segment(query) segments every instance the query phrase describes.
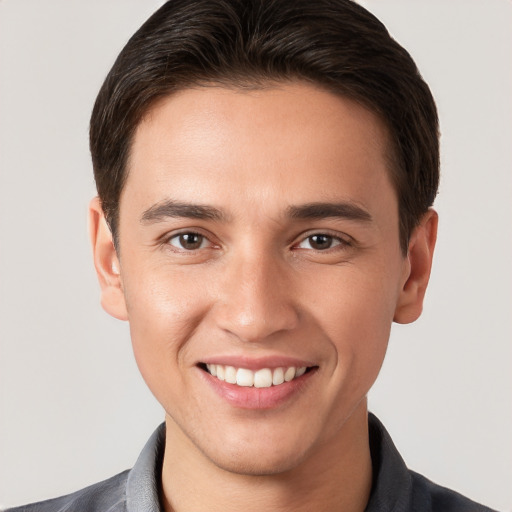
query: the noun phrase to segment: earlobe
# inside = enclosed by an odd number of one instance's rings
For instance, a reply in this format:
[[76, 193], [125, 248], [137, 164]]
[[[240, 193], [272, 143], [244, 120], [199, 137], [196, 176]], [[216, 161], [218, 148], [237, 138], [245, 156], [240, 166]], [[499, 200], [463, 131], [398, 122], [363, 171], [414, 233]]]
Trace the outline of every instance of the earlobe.
[[404, 324], [413, 322], [418, 319], [421, 314], [423, 306], [423, 301], [429, 280], [434, 250], [437, 236], [438, 216], [434, 209], [429, 209], [413, 232], [409, 243], [407, 259], [408, 260], [407, 271], [397, 304], [393, 321]]
[[122, 284], [119, 261], [113, 241], [111, 232], [104, 215], [99, 198], [97, 197], [91, 200], [89, 207], [89, 229], [95, 267], [101, 290], [101, 303], [104, 310], [112, 316], [121, 320], [127, 320], [128, 318]]

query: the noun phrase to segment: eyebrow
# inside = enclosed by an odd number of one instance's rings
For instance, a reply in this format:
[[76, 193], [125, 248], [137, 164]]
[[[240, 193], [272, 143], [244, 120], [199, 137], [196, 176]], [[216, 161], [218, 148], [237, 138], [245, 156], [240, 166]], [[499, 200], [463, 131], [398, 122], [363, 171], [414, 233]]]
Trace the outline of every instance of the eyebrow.
[[[152, 206], [144, 211], [141, 217], [141, 222], [146, 224], [163, 221], [168, 218], [186, 218], [206, 220], [212, 220], [220, 222], [228, 220], [226, 214], [221, 210], [213, 206], [181, 202], [170, 199], [167, 199]], [[353, 203], [347, 202], [313, 202], [295, 206], [296, 205], [289, 206], [286, 210], [286, 215], [288, 218], [305, 220], [312, 219], [318, 220], [326, 218], [341, 218], [364, 222], [371, 222], [373, 217], [363, 208]]]
[[170, 199], [158, 203], [152, 206], [143, 212], [141, 219], [141, 223], [150, 223], [163, 221], [167, 218], [183, 218], [200, 219], [222, 221], [226, 219], [226, 215], [219, 209], [208, 205], [194, 204], [180, 202]]
[[346, 202], [333, 203], [329, 202], [315, 202], [297, 206], [290, 206], [287, 210], [287, 214], [290, 218], [297, 219], [313, 219], [320, 220], [326, 218], [341, 218], [368, 223], [372, 221], [372, 217], [369, 212], [354, 203]]

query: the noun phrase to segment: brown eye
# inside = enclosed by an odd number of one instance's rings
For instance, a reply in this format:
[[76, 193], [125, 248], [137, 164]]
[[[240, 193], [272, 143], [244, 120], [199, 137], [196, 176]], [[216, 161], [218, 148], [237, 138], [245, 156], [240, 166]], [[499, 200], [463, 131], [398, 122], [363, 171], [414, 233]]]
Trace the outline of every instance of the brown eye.
[[311, 249], [319, 251], [326, 250], [339, 245], [343, 243], [339, 238], [326, 234], [319, 233], [307, 237], [297, 246], [301, 249]]
[[203, 235], [197, 233], [189, 232], [181, 233], [170, 238], [169, 244], [179, 249], [191, 250], [195, 250], [204, 247], [207, 241]]
[[333, 244], [333, 237], [328, 235], [322, 234], [314, 235], [308, 237], [309, 243], [312, 248], [316, 250], [322, 250], [329, 249]]

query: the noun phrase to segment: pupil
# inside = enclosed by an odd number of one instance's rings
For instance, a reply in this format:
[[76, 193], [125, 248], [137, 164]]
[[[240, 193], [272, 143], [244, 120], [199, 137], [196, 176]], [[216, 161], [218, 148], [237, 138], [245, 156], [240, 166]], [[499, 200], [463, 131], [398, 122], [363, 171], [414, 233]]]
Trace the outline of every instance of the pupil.
[[310, 237], [310, 242], [312, 247], [316, 249], [326, 249], [330, 247], [332, 243], [332, 237], [328, 235], [314, 235]]
[[197, 234], [193, 233], [187, 233], [180, 235], [180, 244], [186, 249], [195, 249], [199, 248], [202, 242], [202, 235]]

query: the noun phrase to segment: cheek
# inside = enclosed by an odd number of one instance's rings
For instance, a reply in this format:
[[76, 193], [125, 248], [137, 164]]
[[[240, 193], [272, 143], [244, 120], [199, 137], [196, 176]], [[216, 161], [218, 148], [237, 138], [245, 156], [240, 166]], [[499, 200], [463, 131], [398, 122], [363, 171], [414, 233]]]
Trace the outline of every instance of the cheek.
[[321, 423], [328, 426], [326, 433], [327, 438], [337, 434], [348, 418], [369, 392], [378, 375], [385, 356], [391, 327], [394, 298], [385, 283], [379, 280], [377, 273], [363, 272], [357, 269], [349, 270], [345, 268], [334, 277], [331, 273], [330, 280], [317, 280], [317, 284], [324, 284], [330, 288], [323, 288], [323, 293], [318, 289], [310, 288], [310, 318], [321, 338], [330, 346], [329, 357], [325, 362], [327, 378], [323, 394], [315, 398], [323, 404], [326, 415], [318, 418]]
[[355, 388], [362, 388], [362, 393], [367, 393], [377, 376], [383, 361], [387, 348], [390, 333], [391, 323], [390, 317], [380, 315], [378, 311], [372, 312], [372, 304], [365, 301], [358, 310], [352, 306], [347, 310], [339, 311], [336, 324], [332, 326], [328, 335], [337, 354], [336, 369], [342, 379]]
[[179, 272], [169, 270], [157, 271], [149, 269], [145, 270], [138, 267], [138, 273], [125, 272], [131, 278], [123, 283], [134, 355], [140, 370], [149, 387], [157, 394], [159, 388], [166, 389], [177, 373], [173, 369], [186, 363], [187, 340], [191, 337], [208, 308], [207, 294], [201, 292], [201, 278], [193, 279], [189, 274], [186, 278]]
[[202, 273], [183, 270], [175, 266], [155, 264], [146, 266], [135, 263], [131, 266], [134, 270], [127, 268], [126, 274], [130, 279], [123, 281], [125, 297], [130, 321], [137, 329], [143, 328], [147, 330], [147, 334], [159, 330], [177, 333], [171, 337], [179, 337], [179, 331], [189, 324], [193, 325], [206, 306], [206, 297], [204, 291], [206, 287], [206, 282]]
[[337, 368], [332, 371], [338, 371], [345, 379], [348, 374], [354, 377], [351, 382], [355, 384], [371, 385], [376, 377], [385, 355], [397, 298], [395, 280], [386, 278], [385, 274], [376, 271], [346, 270], [339, 279], [330, 279], [329, 293], [317, 293], [314, 302], [315, 308], [312, 314], [337, 353], [336, 362]]
[[379, 267], [373, 268], [369, 266], [339, 268], [337, 272], [325, 272], [325, 276], [318, 273], [303, 292], [303, 296], [308, 296], [308, 302], [312, 305], [318, 318], [322, 318], [326, 326], [330, 326], [335, 329], [340, 328], [349, 333], [367, 338], [374, 330], [378, 331], [383, 329], [388, 331], [391, 324], [398, 296], [398, 284], [399, 280], [398, 271], [388, 275], [385, 270]]

